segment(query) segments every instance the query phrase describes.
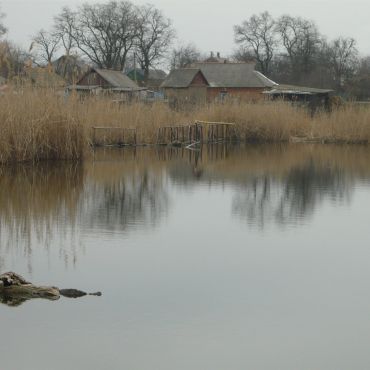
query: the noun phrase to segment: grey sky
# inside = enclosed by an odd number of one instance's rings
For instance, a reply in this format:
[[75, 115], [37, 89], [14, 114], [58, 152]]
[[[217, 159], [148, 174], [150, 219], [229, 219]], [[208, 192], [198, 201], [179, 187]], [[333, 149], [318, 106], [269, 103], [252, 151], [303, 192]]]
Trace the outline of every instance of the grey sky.
[[[172, 19], [174, 26], [177, 30], [178, 40], [185, 43], [194, 42], [203, 52], [219, 51], [224, 55], [229, 54], [235, 47], [233, 40], [233, 25], [237, 24], [254, 14], [267, 10], [275, 17], [285, 13], [296, 16], [300, 16], [314, 20], [318, 24], [320, 31], [330, 39], [340, 35], [353, 37], [357, 40], [360, 52], [364, 54], [370, 54], [370, 43], [368, 39], [370, 27], [369, 23], [370, 5], [369, 0], [306, 0], [305, 2], [293, 0], [285, 0], [281, 1], [273, 0], [177, 0], [133, 0], [137, 4], [151, 3], [164, 11], [165, 15]], [[52, 22], [52, 18], [60, 9], [63, 5], [76, 6], [85, 2], [97, 2], [94, 0], [0, 0], [1, 7], [7, 15], [6, 24], [9, 29], [8, 38], [28, 48], [30, 36], [41, 28], [48, 28]]]

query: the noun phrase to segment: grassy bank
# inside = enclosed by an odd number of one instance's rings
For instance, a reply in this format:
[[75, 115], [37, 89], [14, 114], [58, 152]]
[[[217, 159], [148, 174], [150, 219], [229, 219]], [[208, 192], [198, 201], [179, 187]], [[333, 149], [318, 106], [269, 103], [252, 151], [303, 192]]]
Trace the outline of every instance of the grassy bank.
[[319, 113], [312, 118], [305, 109], [295, 107], [283, 102], [271, 102], [213, 105], [180, 112], [171, 110], [167, 105], [160, 103], [149, 105], [140, 104], [122, 105], [103, 99], [89, 99], [82, 101], [75, 96], [65, 98], [50, 91], [26, 89], [22, 91], [12, 92], [0, 97], [0, 163], [52, 159], [82, 159], [89, 151], [89, 145], [92, 140], [92, 126], [114, 126], [138, 129], [138, 142], [152, 144], [156, 142], [157, 128], [166, 125], [186, 124], [197, 120], [235, 122], [241, 141], [281, 142], [288, 141], [293, 137], [328, 142], [357, 143], [370, 142], [370, 110], [366, 107], [348, 105], [330, 113]]

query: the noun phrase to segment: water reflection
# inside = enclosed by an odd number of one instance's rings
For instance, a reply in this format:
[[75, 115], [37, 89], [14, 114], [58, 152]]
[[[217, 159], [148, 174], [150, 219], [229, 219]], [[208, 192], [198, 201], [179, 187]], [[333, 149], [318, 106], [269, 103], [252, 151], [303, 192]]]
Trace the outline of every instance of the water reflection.
[[45, 164], [31, 166], [1, 167], [0, 186], [0, 269], [4, 268], [13, 255], [21, 256], [27, 264], [27, 271], [32, 273], [32, 262], [35, 246], [42, 245], [47, 255], [58, 249], [59, 258], [63, 259], [66, 266], [76, 264], [79, 254], [84, 251], [83, 235], [104, 232], [127, 232], [139, 226], [156, 226], [168, 209], [168, 197], [162, 175], [159, 171], [140, 165], [135, 161], [117, 161], [111, 157], [109, 163], [99, 157], [85, 165], [69, 163], [55, 165]]
[[59, 297], [50, 297], [36, 298], [31, 295], [32, 294], [26, 295], [14, 294], [10, 295], [5, 293], [0, 293], [0, 303], [9, 307], [18, 307], [30, 300], [33, 299], [46, 299], [50, 301], [55, 301], [59, 299]]
[[[42, 244], [47, 251], [51, 246], [55, 229], [62, 225], [71, 225], [75, 223], [79, 200], [83, 190], [83, 169], [82, 165], [71, 163], [61, 164], [45, 164], [36, 166], [24, 165], [0, 168], [0, 250], [2, 258], [0, 260], [0, 269], [5, 263], [5, 257], [16, 253], [24, 256], [28, 267], [28, 271], [32, 271], [31, 255], [33, 244]], [[69, 254], [64, 242], [60, 254]], [[67, 237], [65, 231], [59, 229], [63, 238]]]
[[28, 271], [32, 271], [32, 259], [35, 246], [42, 245], [47, 255], [56, 250], [66, 266], [75, 265], [84, 247], [84, 236], [104, 233], [125, 235], [136, 230], [143, 231], [149, 227], [157, 227], [169, 212], [173, 189], [191, 188], [196, 192], [198, 186], [206, 185], [210, 192], [220, 187], [231, 194], [230, 213], [221, 216], [227, 218], [231, 215], [252, 225], [262, 228], [269, 224], [285, 225], [298, 224], [309, 220], [325, 199], [339, 204], [350, 200], [357, 183], [370, 179], [370, 151], [365, 147], [350, 147], [295, 145], [246, 146], [248, 147], [214, 145], [195, 150], [169, 148], [130, 150], [100, 150], [83, 165], [72, 163], [46, 164], [35, 166], [0, 167], [0, 270], [12, 256], [20, 256], [26, 262]]
[[82, 228], [95, 229], [110, 231], [123, 231], [143, 225], [148, 225], [155, 226], [167, 211], [168, 205], [168, 196], [164, 186], [163, 179], [160, 174], [153, 173], [145, 168], [143, 171], [131, 173], [123, 176], [123, 177], [110, 183], [91, 183], [87, 185], [84, 209], [84, 213], [81, 217]]
[[236, 147], [225, 147], [217, 149], [209, 146], [203, 155], [194, 153], [187, 161], [177, 161], [169, 166], [169, 173], [174, 182], [182, 186], [191, 187], [199, 183], [205, 184], [209, 187], [228, 185], [235, 189], [232, 204], [232, 214], [242, 220], [246, 220], [249, 225], [255, 225], [263, 229], [267, 224], [288, 225], [294, 225], [306, 222], [319, 206], [326, 200], [339, 204], [349, 202], [357, 183], [370, 180], [370, 170], [368, 166], [370, 152], [368, 148], [360, 147], [343, 147], [272, 145], [268, 146], [253, 146], [244, 148]]
[[241, 186], [238, 186], [238, 191], [234, 198], [232, 207], [233, 213], [242, 219], [246, 219], [249, 224], [257, 225], [262, 228], [269, 223], [276, 223], [280, 225], [298, 224], [302, 222], [315, 212], [316, 207], [322, 203], [325, 199], [338, 203], [350, 200], [351, 192], [353, 188], [353, 179], [345, 174], [343, 170], [339, 168], [335, 168], [317, 163], [311, 159], [299, 167], [292, 168], [284, 178], [278, 178], [266, 175], [257, 176]]

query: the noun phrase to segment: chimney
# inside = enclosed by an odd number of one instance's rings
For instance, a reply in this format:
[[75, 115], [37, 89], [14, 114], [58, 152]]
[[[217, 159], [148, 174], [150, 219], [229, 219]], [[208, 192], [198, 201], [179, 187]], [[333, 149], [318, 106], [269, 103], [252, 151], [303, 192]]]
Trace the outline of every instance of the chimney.
[[212, 50], [210, 54], [211, 58], [215, 57], [214, 56], [214, 54]]

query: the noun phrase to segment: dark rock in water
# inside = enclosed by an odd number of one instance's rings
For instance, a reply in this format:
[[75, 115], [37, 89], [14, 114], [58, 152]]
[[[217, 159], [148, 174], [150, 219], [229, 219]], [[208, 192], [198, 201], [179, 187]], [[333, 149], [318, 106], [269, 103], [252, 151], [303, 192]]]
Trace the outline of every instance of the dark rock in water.
[[0, 302], [9, 306], [17, 306], [25, 302], [30, 299], [37, 298], [42, 298], [51, 300], [55, 300], [59, 299], [60, 295], [70, 298], [77, 298], [89, 295], [102, 296], [101, 292], [91, 293], [90, 294], [76, 289], [61, 289], [51, 286], [37, 286], [27, 281], [21, 276], [13, 272], [7, 272], [9, 273], [0, 274]]
[[87, 293], [76, 289], [60, 289], [59, 291], [62, 296], [69, 298], [77, 298], [82, 297], [87, 295]]
[[52, 300], [57, 300], [60, 296], [58, 288], [50, 286], [36, 286], [31, 283], [27, 281], [21, 276], [13, 272], [8, 272], [0, 275], [0, 302], [9, 306], [17, 306], [30, 299], [37, 298], [42, 298]]
[[101, 292], [89, 293], [75, 289], [60, 289], [59, 291], [62, 296], [69, 298], [77, 298], [82, 297], [88, 295], [98, 296], [102, 296], [102, 294]]
[[89, 293], [89, 295], [98, 296], [102, 296], [102, 293], [100, 292], [96, 292], [94, 293]]

